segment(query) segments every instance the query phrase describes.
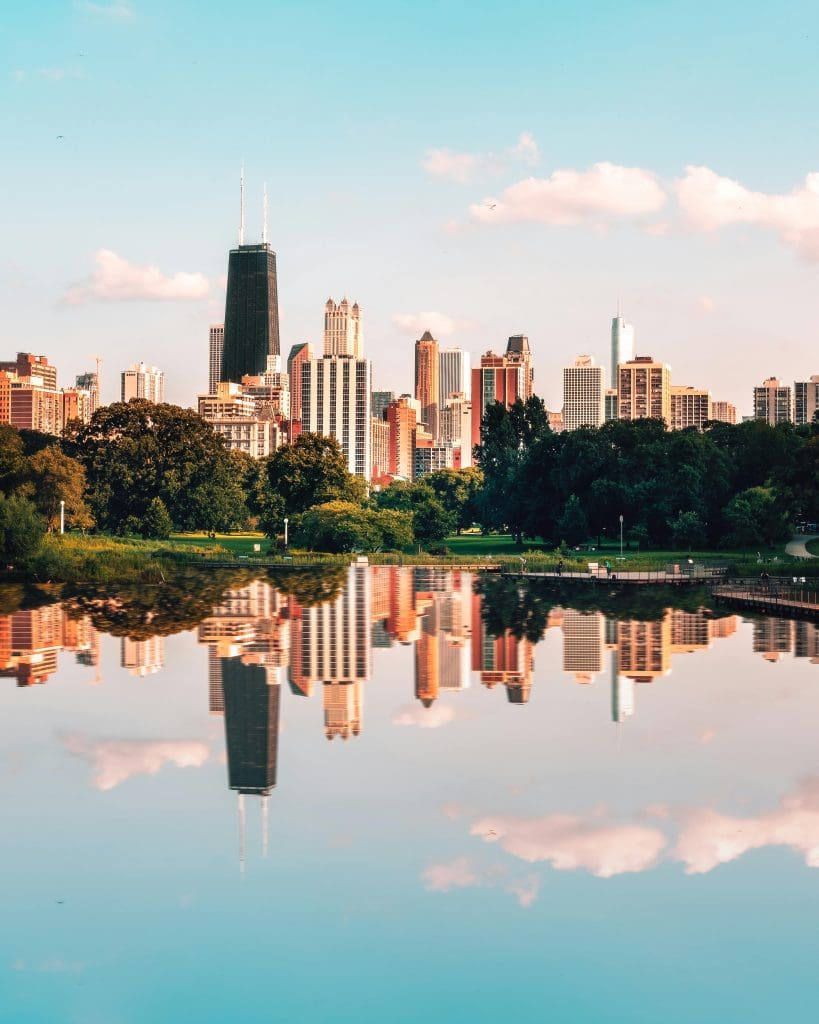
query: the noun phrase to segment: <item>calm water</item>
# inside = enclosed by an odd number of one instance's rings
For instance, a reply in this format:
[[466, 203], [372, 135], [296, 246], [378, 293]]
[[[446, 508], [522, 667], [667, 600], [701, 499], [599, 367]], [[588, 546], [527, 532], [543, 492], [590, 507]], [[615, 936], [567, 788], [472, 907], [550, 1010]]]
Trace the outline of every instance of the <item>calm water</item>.
[[0, 1020], [17, 1022], [438, 1021], [815, 1022], [819, 912], [819, 629], [808, 624], [671, 609], [633, 614], [627, 606], [582, 612], [509, 587], [484, 599], [467, 574], [356, 567], [333, 597], [334, 581], [300, 582], [294, 597], [258, 581], [234, 588], [213, 609], [173, 611], [182, 595], [86, 598], [0, 617], [0, 796], [3, 877], [0, 946]]

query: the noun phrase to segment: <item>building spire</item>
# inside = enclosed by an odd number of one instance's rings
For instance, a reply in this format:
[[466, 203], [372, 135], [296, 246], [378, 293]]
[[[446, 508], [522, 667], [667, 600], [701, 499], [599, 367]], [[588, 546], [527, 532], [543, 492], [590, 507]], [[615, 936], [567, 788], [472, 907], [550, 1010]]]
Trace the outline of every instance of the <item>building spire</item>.
[[240, 175], [240, 211], [239, 234], [239, 246], [244, 245], [245, 223], [244, 185], [244, 167], [242, 162], [242, 165]]
[[244, 796], [240, 793], [238, 797], [239, 842], [239, 861], [240, 875], [244, 877], [245, 867], [245, 817]]
[[265, 245], [268, 241], [268, 198], [266, 182], [263, 187], [263, 224], [262, 241]]

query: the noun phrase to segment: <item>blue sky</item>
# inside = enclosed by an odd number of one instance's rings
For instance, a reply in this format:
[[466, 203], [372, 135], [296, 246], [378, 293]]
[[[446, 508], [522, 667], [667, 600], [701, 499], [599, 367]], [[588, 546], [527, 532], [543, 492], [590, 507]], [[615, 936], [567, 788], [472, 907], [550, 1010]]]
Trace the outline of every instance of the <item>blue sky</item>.
[[479, 352], [502, 348], [509, 333], [528, 332], [535, 355], [536, 387], [553, 409], [561, 405], [560, 368], [582, 351], [607, 363], [609, 322], [619, 298], [635, 327], [637, 351], [671, 362], [676, 383], [703, 385], [749, 412], [751, 386], [772, 373], [790, 381], [815, 373], [816, 274], [819, 269], [819, 185], [806, 186], [806, 176], [819, 167], [815, 121], [819, 11], [809, 3], [406, 3], [271, 3], [201, 4], [144, 0], [54, 0], [4, 9], [0, 26], [0, 125], [3, 130], [0, 281], [8, 355], [19, 349], [46, 353], [58, 364], [63, 384], [102, 354], [106, 396], [114, 399], [120, 369], [139, 358], [166, 369], [168, 399], [191, 405], [207, 380], [207, 323], [221, 320], [227, 251], [236, 241], [239, 166], [246, 162], [249, 238], [260, 233], [262, 184], [270, 191], [271, 240], [278, 253], [283, 347], [305, 340], [320, 343], [323, 302], [346, 293], [364, 307], [366, 353], [374, 360], [376, 385], [401, 391], [411, 388], [412, 342], [430, 323], [444, 342]]

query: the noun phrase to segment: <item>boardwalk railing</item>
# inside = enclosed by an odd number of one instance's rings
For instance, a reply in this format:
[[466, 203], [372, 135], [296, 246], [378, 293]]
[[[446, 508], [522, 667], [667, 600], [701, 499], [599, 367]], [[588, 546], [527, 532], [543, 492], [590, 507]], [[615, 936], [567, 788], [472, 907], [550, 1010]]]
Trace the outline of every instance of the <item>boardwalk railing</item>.
[[712, 594], [715, 599], [749, 608], [755, 608], [761, 611], [774, 612], [778, 611], [819, 616], [819, 588], [816, 578], [794, 577], [779, 577], [736, 579], [723, 581], [712, 588]]

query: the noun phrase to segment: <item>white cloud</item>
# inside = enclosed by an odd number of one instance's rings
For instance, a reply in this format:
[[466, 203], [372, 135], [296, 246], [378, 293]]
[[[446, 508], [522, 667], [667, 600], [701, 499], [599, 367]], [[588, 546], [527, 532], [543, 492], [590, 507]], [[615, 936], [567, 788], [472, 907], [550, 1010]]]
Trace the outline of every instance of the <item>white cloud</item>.
[[527, 131], [520, 134], [515, 145], [500, 153], [489, 152], [483, 153], [458, 152], [447, 148], [428, 149], [422, 160], [422, 166], [429, 175], [463, 184], [474, 180], [478, 177], [503, 173], [512, 164], [522, 162], [532, 164], [537, 162], [539, 155], [537, 143], [532, 133]]
[[97, 3], [90, 0], [83, 0], [76, 5], [78, 9], [92, 15], [122, 21], [128, 21], [133, 19], [135, 15], [132, 5], [126, 0], [113, 0], [109, 3]]
[[179, 272], [171, 276], [166, 276], [155, 266], [138, 266], [109, 250], [102, 249], [95, 253], [96, 270], [82, 282], [69, 289], [60, 299], [66, 305], [78, 305], [94, 301], [175, 300], [198, 300], [208, 297], [211, 285], [202, 273]]
[[471, 834], [481, 836], [488, 842], [497, 842], [510, 854], [531, 863], [547, 861], [557, 870], [575, 870], [581, 867], [602, 879], [625, 873], [644, 871], [656, 865], [667, 842], [665, 835], [659, 829], [639, 824], [609, 824], [602, 821], [588, 821], [576, 816], [555, 814], [537, 818], [489, 817], [477, 820], [470, 829]]
[[601, 217], [630, 218], [655, 213], [667, 203], [667, 195], [656, 175], [642, 168], [621, 166], [604, 162], [595, 164], [588, 171], [557, 170], [547, 179], [530, 177], [511, 186], [497, 197], [488, 197], [481, 203], [470, 205], [470, 213], [475, 220], [486, 223], [503, 223], [527, 221], [552, 225], [569, 225], [588, 222], [599, 226]]
[[688, 874], [708, 873], [719, 865], [736, 859], [751, 850], [769, 846], [784, 846], [802, 854], [808, 867], [819, 867], [819, 780], [814, 779], [803, 783], [794, 794], [784, 797], [778, 809], [757, 816], [741, 817], [722, 814], [710, 808], [692, 811], [684, 818], [678, 841], [672, 855], [674, 859], [684, 862]]
[[[710, 313], [714, 311], [716, 304], [713, 298], [707, 295], [702, 295], [698, 297], [697, 303], [701, 311], [706, 313]], [[702, 741], [706, 743], [706, 740]]]
[[402, 332], [418, 338], [426, 331], [430, 331], [435, 338], [449, 337], [457, 331], [469, 327], [469, 321], [451, 317], [445, 314], [432, 311], [427, 311], [414, 314], [402, 313], [395, 313], [392, 317], [393, 324]]
[[63, 736], [63, 744], [70, 752], [90, 762], [95, 772], [94, 784], [97, 789], [104, 791], [112, 789], [123, 782], [138, 775], [155, 774], [165, 765], [172, 764], [178, 767], [201, 767], [210, 757], [210, 749], [207, 744], [199, 741], [170, 740], [166, 741], [120, 740], [96, 740], [77, 734]]
[[802, 184], [785, 194], [767, 193], [752, 191], [738, 181], [719, 175], [708, 167], [688, 165], [684, 176], [675, 183], [678, 204], [688, 226], [698, 231], [711, 232], [723, 227], [738, 224], [748, 224], [777, 232], [783, 244], [794, 248], [806, 259], [819, 261], [819, 172], [810, 172]]
[[428, 708], [418, 705], [408, 705], [399, 709], [392, 720], [392, 724], [404, 726], [417, 726], [421, 728], [438, 728], [447, 724], [455, 719], [455, 709], [450, 705], [443, 705], [438, 702]]
[[499, 887], [504, 891], [514, 895], [521, 907], [530, 907], [537, 897], [540, 889], [540, 879], [532, 874], [519, 878], [510, 878], [502, 865], [494, 865], [484, 868], [478, 868], [466, 857], [459, 857], [449, 862], [431, 865], [421, 874], [428, 891], [439, 892], [447, 892], [452, 889], [473, 887], [486, 888]]

